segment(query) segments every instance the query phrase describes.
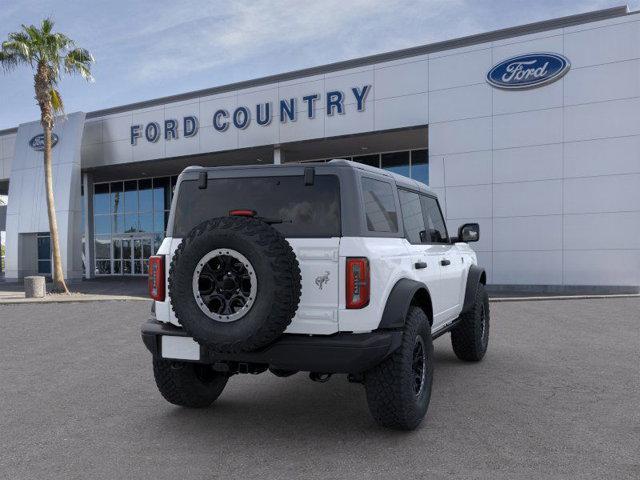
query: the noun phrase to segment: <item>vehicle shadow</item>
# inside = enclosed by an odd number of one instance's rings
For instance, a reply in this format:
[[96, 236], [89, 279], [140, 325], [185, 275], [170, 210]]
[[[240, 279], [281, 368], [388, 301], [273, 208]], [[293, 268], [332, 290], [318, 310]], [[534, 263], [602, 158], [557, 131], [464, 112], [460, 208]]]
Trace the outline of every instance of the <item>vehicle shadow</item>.
[[[159, 428], [180, 431], [185, 435], [207, 442], [245, 438], [249, 434], [255, 437], [255, 442], [279, 439], [286, 442], [309, 435], [315, 438], [352, 440], [365, 438], [367, 434], [375, 433], [377, 437], [396, 439], [399, 433], [377, 426], [369, 414], [364, 386], [349, 383], [345, 375], [334, 375], [325, 385], [309, 381], [307, 373], [300, 373], [288, 378], [278, 378], [268, 373], [256, 376], [243, 375], [232, 377], [226, 389], [218, 400], [210, 408], [195, 410], [185, 409], [168, 405], [163, 409], [154, 411]], [[459, 361], [448, 347], [436, 349], [434, 357], [436, 364], [435, 382], [433, 396], [437, 395], [439, 384], [455, 382], [460, 370], [468, 369], [469, 365]], [[423, 424], [427, 424], [431, 415], [431, 410]]]

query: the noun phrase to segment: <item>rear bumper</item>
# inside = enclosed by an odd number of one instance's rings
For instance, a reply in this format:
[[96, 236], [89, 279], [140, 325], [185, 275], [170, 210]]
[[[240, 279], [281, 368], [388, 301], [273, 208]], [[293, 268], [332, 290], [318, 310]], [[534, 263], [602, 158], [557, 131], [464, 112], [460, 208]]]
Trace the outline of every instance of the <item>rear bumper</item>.
[[[360, 373], [369, 369], [381, 362], [400, 346], [402, 338], [402, 331], [379, 331], [364, 334], [340, 333], [328, 336], [315, 336], [291, 334], [284, 334], [272, 344], [257, 351], [232, 354], [215, 352], [205, 346], [200, 345], [200, 363], [232, 362], [267, 365], [276, 369], [328, 373]], [[143, 342], [154, 357], [162, 358], [161, 336], [170, 336], [189, 337], [183, 329], [154, 320], [149, 320], [143, 324], [141, 331]]]

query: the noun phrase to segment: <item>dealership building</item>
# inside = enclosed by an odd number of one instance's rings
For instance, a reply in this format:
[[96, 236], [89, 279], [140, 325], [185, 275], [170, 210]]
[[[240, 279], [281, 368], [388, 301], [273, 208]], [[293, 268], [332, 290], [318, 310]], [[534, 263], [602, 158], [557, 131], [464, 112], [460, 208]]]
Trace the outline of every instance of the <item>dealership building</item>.
[[[474, 247], [492, 285], [561, 291], [593, 290], [637, 293], [640, 283], [640, 16], [624, 7], [616, 7], [242, 82], [98, 111], [70, 113], [56, 124], [53, 153], [54, 189], [64, 271], [69, 279], [147, 274], [147, 260], [162, 240], [177, 175], [188, 165], [206, 166], [285, 163], [345, 158], [405, 175], [428, 184], [438, 196], [451, 233], [464, 222], [479, 222], [482, 238]], [[0, 223], [6, 233], [5, 279], [10, 280], [52, 271], [42, 161], [42, 129], [37, 121], [0, 132], [0, 195], [9, 195]]]

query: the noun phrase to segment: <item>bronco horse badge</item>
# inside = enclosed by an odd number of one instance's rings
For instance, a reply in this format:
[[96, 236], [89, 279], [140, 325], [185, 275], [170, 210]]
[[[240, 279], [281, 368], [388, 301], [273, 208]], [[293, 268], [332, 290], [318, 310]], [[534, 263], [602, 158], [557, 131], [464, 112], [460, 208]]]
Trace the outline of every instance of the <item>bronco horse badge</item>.
[[321, 291], [322, 290], [324, 285], [325, 284], [329, 282], [329, 276], [330, 272], [329, 271], [325, 271], [325, 273], [316, 277], [315, 282], [315, 283]]

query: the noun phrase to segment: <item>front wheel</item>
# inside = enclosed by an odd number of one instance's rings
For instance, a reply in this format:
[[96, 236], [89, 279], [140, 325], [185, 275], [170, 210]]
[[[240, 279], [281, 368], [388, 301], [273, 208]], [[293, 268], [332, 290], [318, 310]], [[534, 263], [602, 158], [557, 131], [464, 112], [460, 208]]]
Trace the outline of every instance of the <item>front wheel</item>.
[[475, 294], [474, 302], [472, 308], [467, 312], [462, 314], [458, 325], [451, 330], [451, 341], [454, 352], [458, 358], [465, 361], [474, 362], [482, 360], [488, 348], [490, 320], [489, 298], [484, 285], [478, 284]]
[[153, 367], [155, 380], [159, 391], [168, 402], [179, 406], [191, 408], [202, 408], [210, 406], [221, 394], [228, 380], [228, 376], [215, 371], [208, 365], [159, 359], [153, 359]]
[[365, 373], [364, 382], [369, 409], [376, 422], [382, 426], [402, 430], [412, 430], [419, 425], [426, 413], [430, 400], [433, 376], [433, 349], [430, 324], [424, 311], [417, 307], [411, 307], [407, 316], [401, 345], [393, 354], [378, 365]]

